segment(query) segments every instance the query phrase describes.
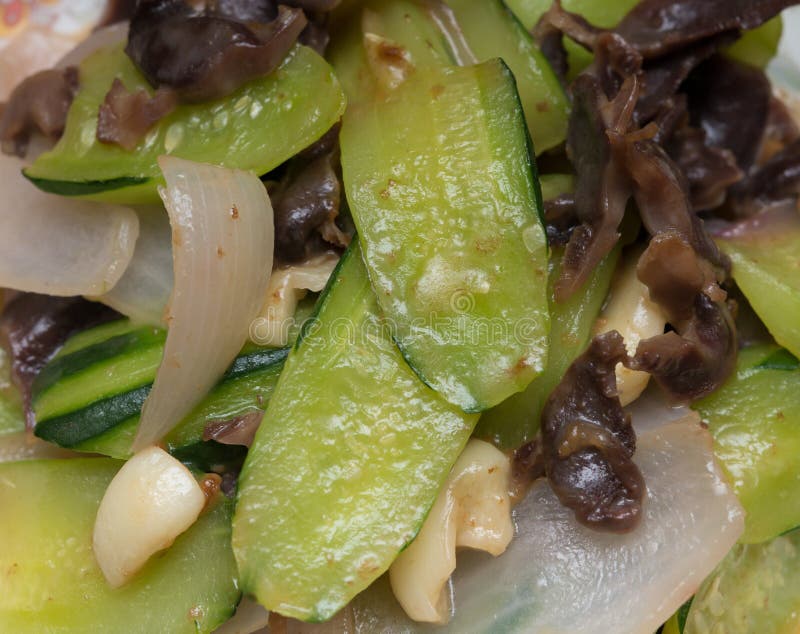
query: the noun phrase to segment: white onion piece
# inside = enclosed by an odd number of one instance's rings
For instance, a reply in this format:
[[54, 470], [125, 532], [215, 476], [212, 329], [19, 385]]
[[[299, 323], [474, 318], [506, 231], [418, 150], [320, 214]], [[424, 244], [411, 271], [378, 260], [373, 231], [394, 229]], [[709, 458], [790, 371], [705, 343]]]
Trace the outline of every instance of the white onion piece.
[[696, 589], [731, 548], [743, 530], [743, 511], [713, 460], [711, 435], [699, 425], [679, 420], [641, 434], [635, 458], [649, 487], [642, 524], [635, 532], [622, 536], [595, 532], [578, 524], [569, 510], [562, 506], [544, 481], [539, 481], [515, 511], [518, 532], [505, 554], [495, 559], [480, 553], [462, 553], [453, 581], [455, 616], [447, 626], [435, 628], [409, 622], [387, 594], [385, 583], [359, 596], [353, 605], [360, 631], [418, 632], [515, 632], [652, 634]]
[[160, 192], [169, 214], [172, 229], [174, 284], [166, 317], [169, 327], [163, 358], [150, 394], [144, 405], [140, 424], [134, 444], [134, 451], [157, 442], [199, 402], [217, 382], [246, 342], [252, 320], [258, 315], [269, 279], [272, 266], [274, 242], [273, 212], [264, 184], [253, 174], [165, 156], [158, 160], [167, 184]]
[[631, 415], [633, 426], [638, 436], [663, 425], [681, 420], [695, 422], [700, 422], [700, 416], [695, 412], [685, 405], [670, 403], [664, 393], [657, 385], [653, 384], [633, 403], [624, 409]]
[[253, 634], [259, 632], [268, 633], [268, 628], [270, 613], [254, 600], [248, 597], [244, 597], [239, 604], [234, 615], [213, 632], [213, 634]]
[[168, 215], [162, 207], [138, 207], [136, 211], [139, 218], [139, 235], [133, 257], [123, 276], [109, 293], [93, 298], [113, 308], [136, 322], [154, 325], [163, 325], [165, 311], [173, 286], [173, 269], [171, 232]]
[[278, 347], [287, 345], [290, 329], [294, 324], [294, 316], [298, 304], [305, 296], [307, 291], [322, 292], [340, 257], [331, 251], [314, 257], [302, 263], [276, 268], [272, 273], [266, 293], [266, 298], [257, 318], [253, 321], [250, 332], [250, 339], [258, 345]]
[[131, 260], [139, 231], [138, 219], [133, 209], [60, 197], [42, 192], [21, 175], [22, 161], [0, 154], [0, 188], [3, 198], [0, 208], [0, 287], [59, 296], [100, 295], [109, 291], [121, 277]]
[[126, 583], [140, 570], [153, 554], [169, 547], [175, 539], [193, 524], [205, 506], [206, 496], [192, 474], [182, 463], [158, 447], [150, 447], [138, 453], [128, 460], [110, 482], [98, 509], [93, 534], [93, 550], [98, 564], [110, 586], [119, 587]]

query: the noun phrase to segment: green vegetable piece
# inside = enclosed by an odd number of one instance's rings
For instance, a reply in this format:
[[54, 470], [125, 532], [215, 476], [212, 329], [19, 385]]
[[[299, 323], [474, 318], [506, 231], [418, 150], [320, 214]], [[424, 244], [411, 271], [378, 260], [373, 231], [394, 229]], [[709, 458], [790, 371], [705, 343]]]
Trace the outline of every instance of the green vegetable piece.
[[[142, 406], [149, 392], [162, 357], [166, 333], [162, 330], [150, 327], [136, 327], [124, 320], [86, 331], [70, 339], [61, 353], [44, 368], [34, 384], [33, 401], [37, 420], [36, 435], [60, 446], [121, 458], [129, 458]], [[266, 407], [289, 350], [249, 347], [243, 350], [211, 393], [170, 432], [165, 441], [170, 451], [188, 459], [195, 453], [208, 454], [209, 447], [200, 444], [205, 426], [210, 421], [231, 419]], [[221, 458], [232, 455], [227, 449]]]
[[445, 34], [436, 24], [421, 3], [408, 0], [384, 1], [358, 4], [336, 22], [328, 55], [344, 87], [351, 105], [366, 100], [375, 94], [385, 92], [386, 88], [376, 81], [374, 66], [381, 63], [378, 54], [365, 52], [365, 33], [382, 38], [388, 44], [398, 46], [408, 58], [410, 66], [416, 69], [442, 68], [457, 63], [468, 64], [474, 59], [485, 61], [499, 57], [503, 58], [514, 74], [531, 136], [537, 154], [558, 145], [565, 140], [569, 105], [560, 83], [528, 33], [500, 0], [455, 0], [448, 3], [456, 19], [460, 38], [454, 38], [452, 31]]
[[352, 106], [345, 115], [341, 136], [344, 181], [350, 207], [363, 246], [367, 266], [380, 306], [392, 324], [396, 341], [409, 364], [425, 382], [467, 412], [483, 411], [521, 390], [545, 368], [549, 325], [547, 302], [547, 243], [538, 215], [542, 204], [523, 116], [510, 70], [498, 59], [471, 67], [420, 70], [384, 100]]
[[199, 104], [183, 105], [159, 122], [134, 151], [99, 142], [96, 137], [98, 109], [115, 78], [120, 78], [129, 90], [151, 89], [120, 46], [110, 49], [104, 49], [87, 58], [81, 65], [81, 88], [70, 109], [64, 135], [53, 150], [40, 156], [24, 173], [41, 189], [63, 195], [126, 203], [158, 202], [157, 186], [164, 183], [157, 162], [158, 155], [169, 154], [192, 160], [248, 170], [263, 175], [316, 140], [340, 118], [345, 106], [344, 96], [331, 68], [312, 49], [296, 47], [272, 75], [247, 84], [225, 99]]
[[5, 350], [0, 346], [0, 436], [13, 433], [22, 432], [25, 428], [25, 423], [22, 405], [22, 400], [20, 394], [11, 383], [10, 372], [10, 360]]
[[501, 448], [514, 449], [533, 439], [539, 431], [541, 411], [547, 398], [560, 381], [575, 358], [584, 351], [592, 336], [593, 328], [609, 290], [619, 257], [620, 249], [616, 247], [594, 270], [582, 291], [574, 294], [564, 303], [555, 303], [552, 293], [553, 286], [558, 278], [563, 249], [553, 250], [550, 268], [550, 299], [551, 323], [549, 356], [545, 371], [522, 392], [515, 394], [483, 414], [476, 429], [476, 436], [489, 439]]
[[762, 542], [800, 524], [800, 481], [797, 474], [800, 469], [800, 370], [772, 369], [768, 363], [774, 358], [776, 347], [760, 346], [741, 351], [736, 372], [721, 389], [697, 403], [696, 407], [715, 439], [715, 454], [729, 475], [735, 491], [746, 511], [745, 531], [741, 539], [744, 544]]
[[320, 310], [289, 357], [241, 473], [232, 539], [244, 592], [253, 594], [268, 609], [309, 622], [327, 620], [384, 572], [407, 543], [415, 536], [451, 467], [467, 441], [477, 419], [448, 404], [416, 378], [393, 343], [372, 292], [357, 244], [345, 254], [321, 301]]
[[236, 580], [236, 567], [230, 545], [232, 503], [224, 500], [207, 512], [165, 552], [155, 556], [129, 584], [115, 591], [108, 586], [94, 559], [91, 543], [96, 512], [108, 484], [123, 463], [108, 459], [89, 458], [83, 459], [35, 461], [0, 464], [0, 533], [0, 568], [3, 572], [3, 591], [0, 600], [0, 631], [9, 633], [102, 632], [110, 634], [209, 633], [232, 615], [240, 595]]
[[500, 56], [513, 72], [528, 126], [537, 154], [557, 146], [565, 140], [566, 136], [569, 103], [557, 77], [527, 31], [501, 0], [448, 0], [448, 5], [452, 10], [471, 50], [480, 62]]
[[[763, 67], [776, 53], [782, 30], [782, 23], [780, 17], [776, 17], [758, 28], [745, 33], [741, 39], [727, 50], [730, 55], [743, 62]], [[640, 0], [562, 0], [562, 6], [568, 11], [580, 14], [594, 25], [605, 28], [614, 27]], [[552, 0], [506, 0], [507, 4], [527, 29], [531, 30], [552, 4]], [[592, 54], [567, 38], [565, 38], [565, 45], [569, 55], [570, 75], [574, 76], [592, 62]]]
[[795, 634], [800, 628], [800, 530], [759, 545], [736, 545], [714, 572], [703, 584], [692, 603], [682, 634], [709, 634], [720, 632], [743, 634]]
[[732, 273], [735, 281], [750, 303], [756, 313], [778, 343], [786, 348], [796, 356], [800, 356], [800, 219], [790, 224], [754, 235], [733, 239], [718, 240], [720, 247], [731, 258], [733, 265]]

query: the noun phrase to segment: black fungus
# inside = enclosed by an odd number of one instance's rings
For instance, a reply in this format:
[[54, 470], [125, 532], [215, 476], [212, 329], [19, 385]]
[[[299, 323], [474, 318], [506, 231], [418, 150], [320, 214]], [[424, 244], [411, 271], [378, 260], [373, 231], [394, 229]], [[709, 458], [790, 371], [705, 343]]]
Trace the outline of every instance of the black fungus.
[[248, 81], [269, 74], [278, 67], [297, 40], [307, 23], [302, 10], [281, 5], [275, 18], [266, 23], [250, 21], [244, 22], [212, 9], [196, 10], [182, 0], [148, 0], [139, 4], [131, 22], [126, 52], [148, 80], [155, 87], [168, 87], [176, 91], [183, 100], [189, 102], [205, 101], [226, 96]]
[[636, 440], [629, 415], [624, 412], [617, 394], [615, 367], [627, 358], [624, 343], [619, 333], [613, 331], [595, 337], [584, 354], [575, 360], [548, 399], [543, 409], [541, 435], [545, 469], [551, 487], [561, 502], [573, 511], [578, 522], [595, 529], [619, 533], [633, 530], [641, 520], [643, 499], [646, 491], [642, 475], [632, 459]]
[[3, 152], [22, 156], [26, 154], [29, 141], [32, 135], [39, 133], [53, 140], [59, 139], [64, 130], [68, 112], [78, 88], [78, 70], [74, 67], [41, 71], [27, 78], [17, 86], [11, 94], [8, 103], [0, 108], [0, 142]]

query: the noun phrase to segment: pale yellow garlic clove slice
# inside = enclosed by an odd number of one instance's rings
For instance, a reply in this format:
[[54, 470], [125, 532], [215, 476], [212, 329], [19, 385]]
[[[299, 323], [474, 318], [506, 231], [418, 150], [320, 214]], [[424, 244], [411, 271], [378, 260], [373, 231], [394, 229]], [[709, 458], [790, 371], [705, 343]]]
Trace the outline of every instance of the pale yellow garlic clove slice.
[[98, 509], [93, 536], [93, 548], [96, 560], [111, 587], [121, 587], [137, 573], [153, 554], [170, 546], [176, 538], [194, 523], [205, 505], [206, 498], [196, 479], [183, 464], [158, 447], [150, 447], [137, 453], [123, 466], [110, 483]]
[[[616, 330], [623, 336], [628, 354], [633, 355], [640, 341], [663, 333], [666, 322], [666, 318], [661, 308], [650, 299], [648, 288], [637, 278], [636, 267], [640, 251], [629, 255], [612, 284], [608, 300], [595, 326], [595, 334]], [[636, 400], [646, 388], [650, 377], [648, 373], [625, 368], [622, 364], [618, 364], [616, 369], [617, 387], [621, 403], [624, 407]]]
[[390, 568], [390, 581], [394, 594], [408, 615], [416, 621], [439, 623], [446, 622], [450, 613], [449, 599], [444, 587], [456, 566], [456, 547], [465, 547], [488, 552], [495, 556], [505, 551], [513, 536], [514, 530], [511, 518], [511, 506], [508, 493], [510, 481], [510, 462], [507, 456], [488, 443], [472, 439], [457, 461], [415, 540], [403, 551]]

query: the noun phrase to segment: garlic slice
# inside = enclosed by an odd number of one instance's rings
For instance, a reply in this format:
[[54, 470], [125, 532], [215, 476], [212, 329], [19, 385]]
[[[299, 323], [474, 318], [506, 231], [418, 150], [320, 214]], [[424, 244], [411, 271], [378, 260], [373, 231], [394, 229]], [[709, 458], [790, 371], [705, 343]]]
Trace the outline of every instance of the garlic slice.
[[299, 302], [305, 297], [308, 291], [319, 292], [324, 289], [339, 260], [339, 256], [333, 252], [327, 252], [298, 264], [275, 268], [272, 272], [267, 289], [265, 302], [258, 316], [252, 323], [250, 329], [250, 338], [256, 345], [279, 347], [287, 345], [291, 326], [294, 325], [294, 315]]
[[123, 466], [110, 483], [98, 509], [93, 536], [93, 548], [96, 560], [111, 587], [120, 587], [132, 578], [153, 554], [170, 546], [176, 538], [194, 523], [205, 505], [206, 498], [196, 479], [183, 464], [158, 447], [150, 447], [136, 454]]
[[[636, 251], [628, 256], [612, 285], [607, 302], [595, 325], [595, 333], [599, 334], [616, 329], [623, 337], [628, 354], [633, 355], [640, 341], [663, 333], [666, 322], [666, 318], [661, 308], [649, 298], [649, 289], [637, 278], [637, 264], [641, 251]], [[625, 368], [621, 363], [616, 366], [617, 387], [621, 403], [624, 407], [636, 400], [646, 388], [650, 377], [648, 373]]]
[[443, 588], [456, 567], [456, 547], [464, 547], [485, 551], [495, 556], [504, 552], [514, 534], [509, 496], [510, 464], [508, 457], [489, 443], [473, 439], [468, 444], [454, 466], [443, 488], [416, 538], [398, 557], [389, 570], [390, 581], [394, 594], [408, 615], [414, 620], [437, 623], [446, 623], [450, 614], [449, 598]]

